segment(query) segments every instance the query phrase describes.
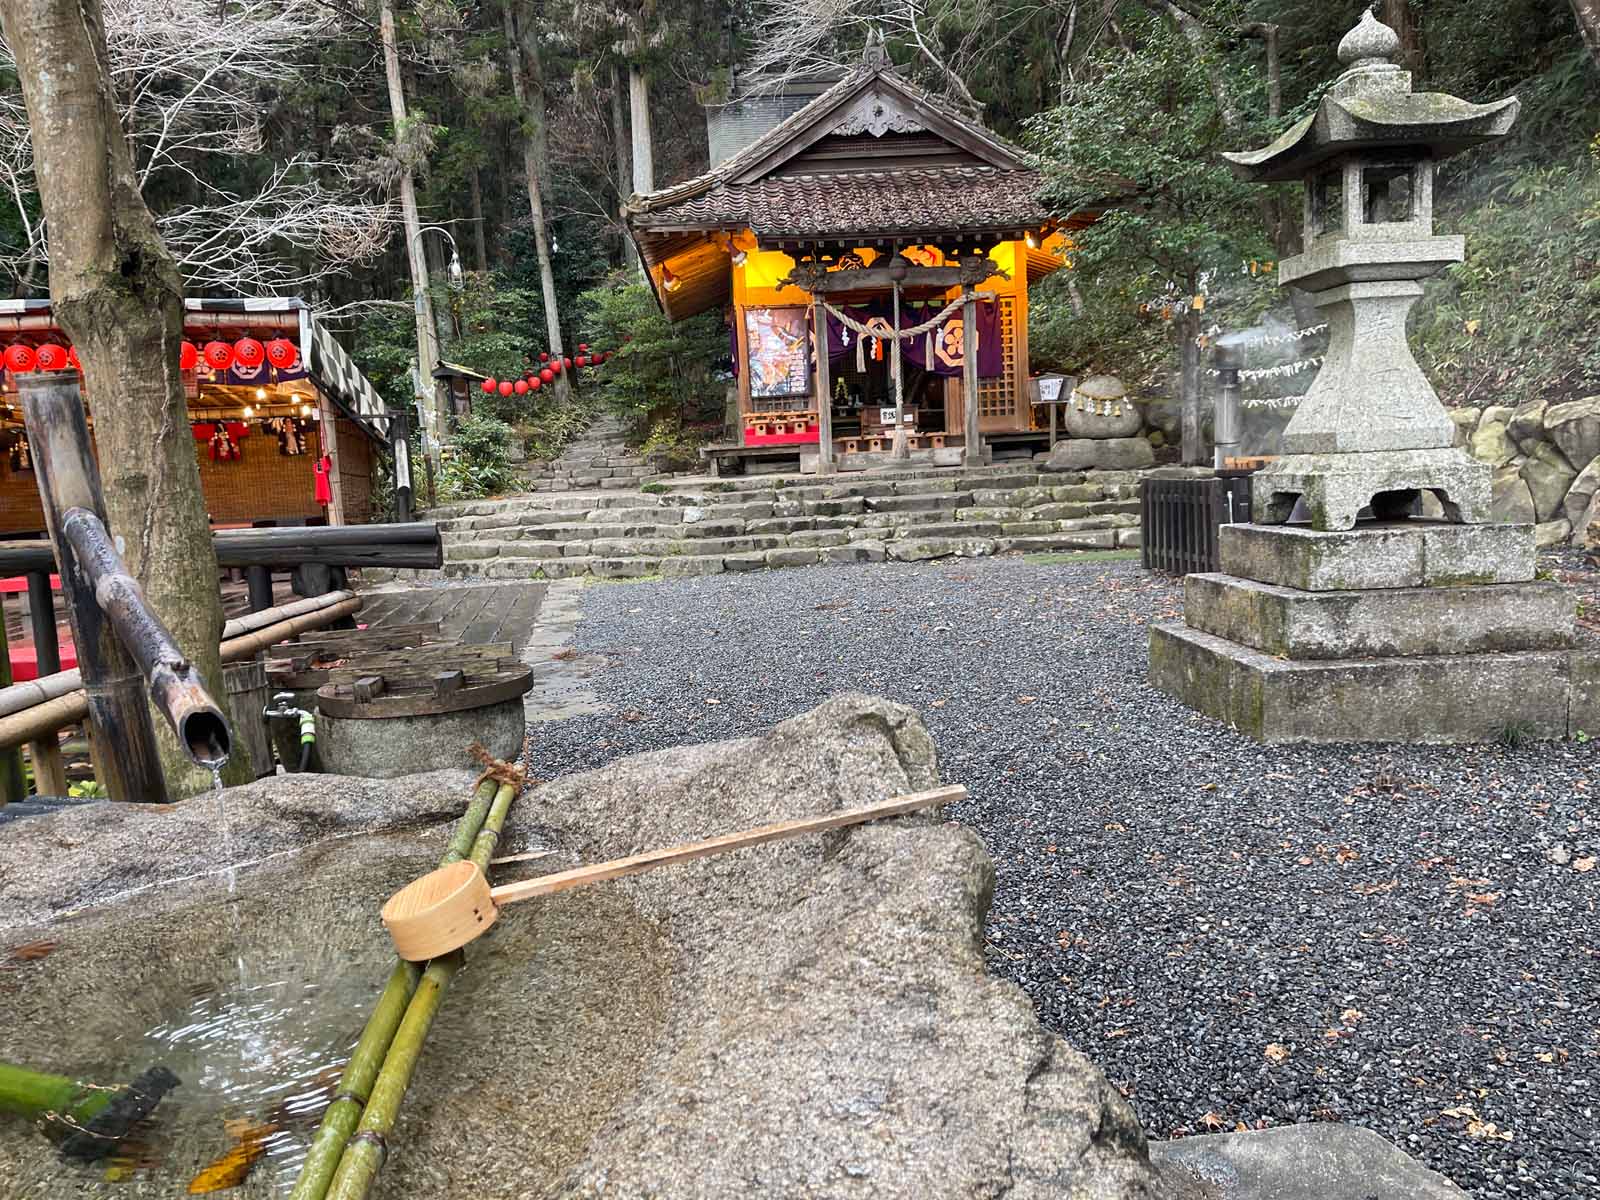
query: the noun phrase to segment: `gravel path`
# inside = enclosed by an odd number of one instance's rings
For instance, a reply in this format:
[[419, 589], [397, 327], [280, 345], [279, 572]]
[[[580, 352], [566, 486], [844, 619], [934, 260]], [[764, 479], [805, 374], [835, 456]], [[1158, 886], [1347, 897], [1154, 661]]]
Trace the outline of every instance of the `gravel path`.
[[1145, 687], [1146, 624], [1179, 615], [1181, 587], [1127, 562], [1048, 563], [1009, 559], [795, 569], [586, 589], [576, 648], [606, 657], [593, 683], [611, 712], [536, 727], [534, 769], [547, 775], [591, 767], [630, 752], [751, 733], [850, 688], [884, 695], [918, 707], [934, 733], [946, 779], [967, 783], [973, 798], [955, 814], [980, 832], [998, 863], [998, 886], [987, 934], [991, 968], [1027, 989], [1046, 1023], [1101, 1064], [1157, 1138], [1307, 1120], [1346, 1120], [1375, 1128], [1478, 1197], [1600, 1197], [1600, 961], [1595, 930], [1600, 883], [1595, 744], [1464, 748], [1260, 748]]

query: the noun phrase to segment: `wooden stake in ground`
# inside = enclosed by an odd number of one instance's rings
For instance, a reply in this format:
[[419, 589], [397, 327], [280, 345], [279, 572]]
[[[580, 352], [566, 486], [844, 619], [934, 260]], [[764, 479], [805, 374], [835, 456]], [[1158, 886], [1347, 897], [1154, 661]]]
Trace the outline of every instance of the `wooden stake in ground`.
[[[216, 645], [223, 623], [215, 558], [177, 359], [183, 326], [183, 280], [142, 198], [115, 103], [100, 0], [0, 0], [0, 23], [12, 52], [28, 113], [41, 203], [49, 237], [52, 312], [74, 344], [86, 379], [110, 527], [125, 541], [124, 557], [155, 610], [180, 644], [190, 649], [206, 687], [213, 695], [225, 695]], [[157, 728], [158, 744], [170, 792], [177, 797], [210, 787], [209, 773], [196, 769], [168, 729]], [[223, 772], [228, 783], [255, 778], [247, 757], [238, 753]]]

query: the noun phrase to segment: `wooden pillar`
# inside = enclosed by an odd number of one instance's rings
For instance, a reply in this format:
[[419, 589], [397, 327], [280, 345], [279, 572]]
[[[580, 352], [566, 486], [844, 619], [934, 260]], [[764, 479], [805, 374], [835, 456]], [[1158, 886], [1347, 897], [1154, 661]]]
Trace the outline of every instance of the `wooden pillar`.
[[[0, 807], [12, 802], [26, 799], [26, 787], [20, 748], [0, 749]], [[12, 681], [3, 597], [0, 592], [0, 689], [11, 685]]]
[[821, 295], [814, 293], [812, 299], [812, 327], [816, 358], [816, 387], [818, 399], [819, 447], [818, 473], [822, 475], [832, 474], [835, 470], [834, 450], [831, 419], [831, 386], [827, 331], [827, 318]]
[[81, 508], [105, 520], [98, 465], [93, 457], [76, 372], [22, 375], [18, 380], [28, 437], [33, 450], [36, 476], [57, 563], [87, 701], [92, 732], [91, 751], [97, 779], [113, 800], [166, 802], [168, 796], [157, 749], [144, 679], [100, 607], [90, 577], [69, 540], [62, 535], [62, 519], [69, 509]]
[[[30, 621], [35, 646], [37, 674], [41, 677], [59, 672], [61, 667], [54, 601], [48, 570], [27, 572]], [[34, 769], [34, 790], [37, 795], [66, 796], [68, 787], [58, 733], [52, 731], [29, 743], [29, 755]]]
[[337, 426], [337, 411], [326, 395], [319, 390], [318, 394], [320, 414], [319, 427], [319, 452], [332, 458], [329, 474], [331, 502], [326, 511], [327, 521], [330, 526], [341, 526], [345, 524], [343, 498], [343, 488]]
[[245, 567], [249, 610], [254, 613], [273, 607], [273, 595], [272, 572], [270, 568], [259, 564], [253, 564]]
[[963, 466], [982, 465], [983, 457], [979, 421], [978, 372], [976, 303], [970, 285], [963, 285], [963, 377], [964, 437], [965, 445]]

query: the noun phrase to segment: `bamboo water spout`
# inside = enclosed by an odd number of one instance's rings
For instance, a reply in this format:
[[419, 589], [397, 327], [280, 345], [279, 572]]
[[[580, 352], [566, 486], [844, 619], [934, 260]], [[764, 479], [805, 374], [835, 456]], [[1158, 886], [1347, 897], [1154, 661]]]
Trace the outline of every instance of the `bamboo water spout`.
[[197, 765], [208, 768], [219, 767], [229, 759], [230, 735], [226, 720], [193, 667], [159, 617], [150, 609], [140, 585], [128, 572], [102, 520], [83, 507], [71, 507], [61, 515], [60, 534], [71, 545], [78, 564], [93, 588], [94, 597], [148, 684], [153, 702], [169, 723], [183, 748]]

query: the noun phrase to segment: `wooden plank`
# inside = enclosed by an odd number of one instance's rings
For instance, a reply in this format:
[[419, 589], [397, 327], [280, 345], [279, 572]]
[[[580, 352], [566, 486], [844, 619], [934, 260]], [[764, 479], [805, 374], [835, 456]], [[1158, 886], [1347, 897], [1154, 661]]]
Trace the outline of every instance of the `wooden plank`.
[[819, 832], [959, 802], [967, 797], [967, 789], [961, 785], [951, 785], [901, 797], [860, 808], [821, 816], [780, 822], [687, 844], [652, 851], [496, 887], [490, 892], [497, 906], [651, 870], [665, 866], [810, 833]]
[[436, 638], [440, 631], [439, 621], [410, 624], [397, 624], [384, 627], [355, 630], [309, 630], [302, 633], [295, 644], [331, 648], [386, 644], [407, 644], [409, 640], [432, 636]]
[[527, 644], [543, 602], [546, 590], [542, 585], [517, 588], [518, 596], [512, 608], [504, 615], [500, 626], [491, 636], [489, 640], [511, 642], [519, 655]]
[[354, 699], [361, 703], [368, 703], [380, 696], [386, 691], [386, 684], [385, 677], [381, 675], [364, 675], [353, 682], [351, 686]]
[[441, 697], [451, 692], [462, 690], [466, 678], [462, 670], [457, 669], [435, 673], [432, 677], [433, 686], [432, 690], [434, 697]]
[[444, 627], [456, 641], [463, 643], [490, 641], [487, 636], [470, 637], [467, 631], [480, 622], [485, 613], [501, 603], [500, 593], [509, 592], [510, 588], [487, 587], [474, 590], [463, 598], [444, 623]]

